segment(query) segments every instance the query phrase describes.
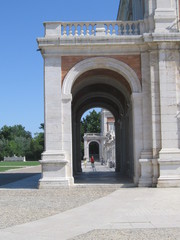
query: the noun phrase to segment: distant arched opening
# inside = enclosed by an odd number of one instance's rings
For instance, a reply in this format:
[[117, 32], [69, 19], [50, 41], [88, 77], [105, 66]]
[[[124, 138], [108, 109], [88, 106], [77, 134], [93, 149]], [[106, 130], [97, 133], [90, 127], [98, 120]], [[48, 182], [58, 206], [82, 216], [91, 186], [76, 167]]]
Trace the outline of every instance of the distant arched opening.
[[100, 161], [99, 151], [100, 153], [99, 149], [100, 147], [100, 143], [96, 141], [91, 141], [89, 144], [89, 157], [90, 159], [92, 155], [93, 156], [95, 161]]

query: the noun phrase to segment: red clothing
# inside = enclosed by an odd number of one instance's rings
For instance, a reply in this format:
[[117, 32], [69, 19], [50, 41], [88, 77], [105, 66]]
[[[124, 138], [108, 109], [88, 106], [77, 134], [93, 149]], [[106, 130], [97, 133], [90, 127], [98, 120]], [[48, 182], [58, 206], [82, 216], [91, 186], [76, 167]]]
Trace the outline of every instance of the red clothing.
[[94, 163], [94, 158], [95, 157], [91, 156], [91, 163]]

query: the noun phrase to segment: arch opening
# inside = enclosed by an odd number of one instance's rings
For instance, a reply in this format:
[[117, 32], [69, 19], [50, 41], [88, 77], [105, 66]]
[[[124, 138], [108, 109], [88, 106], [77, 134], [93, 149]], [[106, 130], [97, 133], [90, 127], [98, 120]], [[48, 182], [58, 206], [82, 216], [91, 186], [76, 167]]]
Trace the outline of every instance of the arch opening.
[[72, 120], [73, 142], [73, 173], [76, 183], [76, 175], [82, 173], [82, 164], [81, 166], [82, 158], [80, 148], [80, 120], [84, 112], [91, 108], [97, 107], [100, 108], [105, 109], [112, 113], [114, 120], [114, 130], [116, 138], [115, 143], [114, 166], [116, 174], [122, 178], [126, 177], [132, 180], [134, 168], [132, 136], [132, 114], [131, 93], [131, 89], [129, 85], [124, 82], [125, 81], [124, 77], [118, 74], [108, 70], [108, 72], [99, 69], [84, 73], [74, 82], [71, 93], [72, 95]]
[[94, 140], [90, 142], [89, 145], [89, 157], [90, 159], [93, 155], [95, 161], [99, 161], [98, 162], [100, 161], [99, 151], [100, 145], [99, 147], [100, 143]]

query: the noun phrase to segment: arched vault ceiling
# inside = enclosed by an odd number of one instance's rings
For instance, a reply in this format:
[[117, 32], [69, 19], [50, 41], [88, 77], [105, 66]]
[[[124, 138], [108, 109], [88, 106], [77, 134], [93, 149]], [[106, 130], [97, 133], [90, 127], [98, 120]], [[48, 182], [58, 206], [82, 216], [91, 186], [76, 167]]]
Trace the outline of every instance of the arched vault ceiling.
[[112, 112], [116, 119], [118, 119], [127, 112], [129, 104], [129, 102], [121, 92], [117, 89], [113, 87], [106, 84], [92, 84], [90, 85], [85, 87], [80, 90], [74, 94], [73, 92], [73, 99], [72, 104], [73, 112], [77, 116], [75, 117], [80, 118], [83, 113], [87, 110], [93, 107], [98, 107], [105, 108]]
[[117, 73], [111, 70], [105, 69], [93, 69], [95, 70], [91, 70], [84, 73], [76, 80], [72, 88], [72, 94], [75, 95], [78, 91], [86, 86], [90, 86], [90, 85], [99, 83], [108, 85], [112, 86], [117, 89], [124, 94], [124, 96], [130, 97], [128, 96], [131, 95], [131, 89], [129, 84], [125, 79], [124, 77]]

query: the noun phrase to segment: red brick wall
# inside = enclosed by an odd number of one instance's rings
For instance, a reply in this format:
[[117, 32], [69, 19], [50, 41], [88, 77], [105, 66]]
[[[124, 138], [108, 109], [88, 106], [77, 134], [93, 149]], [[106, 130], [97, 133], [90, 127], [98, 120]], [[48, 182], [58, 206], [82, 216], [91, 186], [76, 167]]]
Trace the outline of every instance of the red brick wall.
[[[109, 56], [110, 55], [106, 56], [120, 61], [121, 61], [125, 63], [135, 71], [137, 75], [141, 82], [141, 56], [139, 55], [131, 55]], [[71, 68], [78, 63], [84, 60], [93, 57], [97, 57], [95, 56], [88, 56], [90, 57], [84, 56], [62, 56], [62, 84], [66, 75]], [[103, 57], [105, 57], [104, 55]]]

